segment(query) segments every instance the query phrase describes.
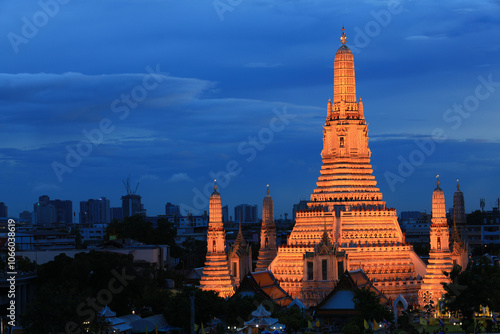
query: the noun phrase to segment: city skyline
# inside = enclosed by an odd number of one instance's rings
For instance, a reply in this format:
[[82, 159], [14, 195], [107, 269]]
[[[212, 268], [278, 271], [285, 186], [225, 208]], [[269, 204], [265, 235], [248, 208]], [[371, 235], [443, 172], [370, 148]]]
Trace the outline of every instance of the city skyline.
[[[1, 3], [0, 51], [4, 60], [0, 65], [1, 179], [0, 201], [6, 202], [11, 216], [31, 208], [41, 195], [73, 201], [74, 207], [81, 201], [106, 196], [116, 208], [125, 192], [121, 182], [130, 174], [149, 216], [163, 214], [167, 201], [189, 210], [206, 210], [216, 177], [223, 205], [258, 204], [260, 214], [267, 183], [274, 201], [276, 218], [286, 211], [291, 218], [292, 205], [309, 197], [315, 187], [321, 164], [322, 132], [328, 99], [333, 97], [333, 57], [338, 47], [341, 28], [345, 26], [348, 47], [353, 51], [356, 68], [357, 96], [363, 100], [368, 127], [374, 174], [388, 206], [400, 211], [430, 211], [435, 175], [439, 174], [449, 209], [458, 178], [465, 197], [466, 213], [479, 208], [479, 198], [486, 198], [486, 210], [497, 204], [499, 179], [499, 144], [500, 66], [498, 62], [499, 46], [494, 43], [500, 31], [500, 5], [488, 1], [474, 2], [357, 1], [347, 8], [337, 2], [325, 4], [312, 1], [260, 3], [215, 1], [206, 3], [155, 1], [70, 2], [50, 0], [28, 4]], [[227, 171], [234, 173], [228, 182]]]

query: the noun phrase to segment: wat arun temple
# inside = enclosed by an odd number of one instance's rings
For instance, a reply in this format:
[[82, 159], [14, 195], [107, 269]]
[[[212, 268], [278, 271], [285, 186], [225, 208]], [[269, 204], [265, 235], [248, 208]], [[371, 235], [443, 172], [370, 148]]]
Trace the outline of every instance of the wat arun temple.
[[[344, 271], [363, 270], [375, 287], [391, 300], [403, 297], [409, 303], [419, 304], [425, 298], [439, 299], [444, 291], [440, 283], [447, 280], [442, 271], [450, 271], [454, 264], [466, 265], [467, 250], [454, 229], [455, 246], [452, 252], [449, 246], [449, 237], [444, 208], [444, 195], [438, 185], [433, 194], [433, 213], [431, 229], [431, 252], [428, 266], [414, 251], [412, 245], [407, 243], [399, 225], [396, 210], [387, 206], [377, 185], [370, 160], [368, 129], [362, 102], [356, 95], [355, 70], [353, 54], [346, 44], [348, 40], [342, 28], [341, 45], [334, 57], [334, 89], [333, 100], [328, 100], [323, 137], [322, 164], [319, 177], [306, 209], [296, 213], [296, 222], [285, 244], [277, 247], [272, 202], [268, 189], [263, 205], [263, 218], [261, 234], [261, 247], [255, 272], [270, 271], [282, 289], [293, 298], [297, 298], [308, 307], [317, 305], [333, 290]], [[221, 218], [220, 194], [215, 190], [210, 203], [210, 220], [207, 239], [208, 244], [207, 257], [200, 285], [201, 289], [218, 291], [221, 296], [229, 297], [237, 290], [240, 278], [245, 275], [239, 268], [248, 267], [248, 247], [240, 234], [231, 249], [231, 255], [238, 249], [239, 261], [226, 254], [222, 245], [225, 241]]]

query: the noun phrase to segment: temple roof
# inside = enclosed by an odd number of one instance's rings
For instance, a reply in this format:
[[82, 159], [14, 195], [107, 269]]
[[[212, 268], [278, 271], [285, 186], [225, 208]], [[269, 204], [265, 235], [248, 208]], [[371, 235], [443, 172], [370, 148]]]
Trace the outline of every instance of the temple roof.
[[256, 294], [262, 295], [266, 298], [271, 300], [277, 304], [283, 307], [288, 305], [294, 300], [291, 296], [281, 288], [278, 282], [272, 273], [268, 270], [265, 271], [249, 273], [242, 281], [238, 289], [235, 294], [242, 293], [246, 291], [252, 291]]
[[351, 271], [347, 271], [341, 276], [337, 285], [332, 292], [325, 297], [315, 308], [317, 311], [324, 310], [322, 311], [333, 310], [354, 310], [354, 304], [352, 299], [356, 290], [365, 288], [370, 290], [375, 293], [376, 296], [380, 298], [379, 301], [382, 304], [390, 303], [389, 299], [373, 285], [368, 277], [362, 269]]

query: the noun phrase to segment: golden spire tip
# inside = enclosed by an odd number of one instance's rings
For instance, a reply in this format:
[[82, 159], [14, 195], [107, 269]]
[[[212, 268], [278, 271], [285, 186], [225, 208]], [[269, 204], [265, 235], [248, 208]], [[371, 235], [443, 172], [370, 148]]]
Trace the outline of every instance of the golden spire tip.
[[342, 34], [340, 39], [342, 44], [345, 45], [347, 41], [346, 35], [345, 32], [344, 25], [342, 28]]

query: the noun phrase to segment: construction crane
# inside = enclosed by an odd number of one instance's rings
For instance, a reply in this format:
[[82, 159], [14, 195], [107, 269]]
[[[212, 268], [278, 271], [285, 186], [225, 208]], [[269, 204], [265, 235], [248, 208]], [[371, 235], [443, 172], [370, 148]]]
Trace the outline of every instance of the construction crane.
[[128, 196], [129, 195], [135, 195], [137, 194], [137, 190], [139, 185], [139, 181], [137, 184], [134, 190], [133, 188], [133, 191], [130, 182], [130, 176], [128, 176], [127, 179], [123, 180], [122, 181], [125, 187]]

